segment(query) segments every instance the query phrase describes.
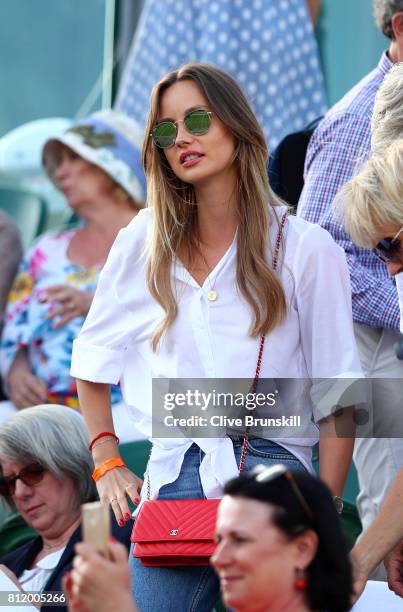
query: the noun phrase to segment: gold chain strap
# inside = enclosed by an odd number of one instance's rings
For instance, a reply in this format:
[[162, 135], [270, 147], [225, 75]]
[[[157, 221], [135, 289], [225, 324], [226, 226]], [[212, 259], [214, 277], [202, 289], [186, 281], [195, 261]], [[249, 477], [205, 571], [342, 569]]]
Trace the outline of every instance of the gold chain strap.
[[[273, 270], [277, 270], [277, 266], [283, 231], [288, 214], [286, 211], [281, 220], [277, 236], [273, 258]], [[255, 375], [251, 390], [252, 394], [256, 392], [257, 387], [260, 374], [262, 359], [265, 341], [265, 336], [262, 336], [261, 338], [257, 361], [257, 363]], [[250, 429], [250, 427], [247, 427], [244, 435], [242, 448], [239, 467], [239, 474], [242, 474], [244, 469], [247, 451]]]
[[[286, 220], [289, 212], [285, 212], [281, 220], [276, 240], [273, 258], [273, 270], [277, 269], [278, 260], [282, 237]], [[251, 390], [254, 394], [256, 391], [258, 382], [260, 375], [261, 365], [265, 342], [265, 336], [261, 336], [256, 369], [254, 379]], [[240, 475], [244, 469], [250, 430], [250, 427], [247, 427], [244, 435], [242, 448], [239, 467], [239, 473]], [[151, 500], [151, 492], [149, 472], [147, 467], [146, 477], [147, 479], [147, 500]], [[150, 450], [149, 461], [150, 461], [152, 446]]]

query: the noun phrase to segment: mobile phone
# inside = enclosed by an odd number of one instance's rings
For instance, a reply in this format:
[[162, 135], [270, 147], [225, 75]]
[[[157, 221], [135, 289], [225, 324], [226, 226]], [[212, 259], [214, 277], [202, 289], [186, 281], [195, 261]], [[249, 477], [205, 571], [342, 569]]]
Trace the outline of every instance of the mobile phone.
[[110, 538], [111, 528], [110, 510], [109, 505], [97, 501], [97, 502], [88, 503], [81, 505], [82, 521], [82, 526], [83, 540], [91, 544], [94, 549], [101, 554], [108, 556], [108, 542]]

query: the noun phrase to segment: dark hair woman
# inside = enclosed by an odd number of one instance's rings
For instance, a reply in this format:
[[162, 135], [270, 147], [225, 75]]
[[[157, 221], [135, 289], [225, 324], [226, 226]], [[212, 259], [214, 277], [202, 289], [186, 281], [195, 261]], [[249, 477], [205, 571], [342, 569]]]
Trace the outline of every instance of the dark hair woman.
[[270, 612], [305, 612], [310, 611], [343, 612], [349, 610], [352, 591], [352, 574], [345, 541], [330, 492], [322, 482], [307, 473], [293, 472], [282, 465], [268, 466], [259, 465], [251, 472], [228, 482], [224, 489], [224, 497], [219, 507], [216, 529], [217, 547], [212, 558], [212, 563], [220, 578], [222, 594], [226, 605], [239, 612], [259, 611]]

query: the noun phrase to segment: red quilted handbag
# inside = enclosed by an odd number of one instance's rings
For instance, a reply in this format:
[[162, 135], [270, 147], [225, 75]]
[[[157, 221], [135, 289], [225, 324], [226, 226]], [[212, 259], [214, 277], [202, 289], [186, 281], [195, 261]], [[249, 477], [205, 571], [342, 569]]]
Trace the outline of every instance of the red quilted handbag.
[[[150, 500], [150, 482], [147, 475], [147, 501], [143, 502], [135, 522], [130, 541], [134, 543], [133, 556], [140, 559], [144, 566], [202, 566], [209, 565], [210, 558], [215, 548], [214, 536], [217, 510], [220, 499], [164, 500]], [[259, 378], [265, 338], [263, 335], [260, 344], [254, 381], [252, 387], [252, 391], [256, 391], [257, 383]], [[273, 268], [276, 268], [282, 233], [286, 218], [284, 213], [278, 232], [273, 260]], [[244, 437], [239, 468], [240, 475], [244, 468], [249, 432], [247, 427]]]
[[214, 535], [217, 510], [220, 499], [192, 499], [190, 500], [159, 500], [145, 501], [141, 507], [132, 532], [131, 541], [135, 543], [133, 553], [134, 557], [140, 558], [144, 566], [198, 566], [209, 565], [209, 560], [215, 548]]

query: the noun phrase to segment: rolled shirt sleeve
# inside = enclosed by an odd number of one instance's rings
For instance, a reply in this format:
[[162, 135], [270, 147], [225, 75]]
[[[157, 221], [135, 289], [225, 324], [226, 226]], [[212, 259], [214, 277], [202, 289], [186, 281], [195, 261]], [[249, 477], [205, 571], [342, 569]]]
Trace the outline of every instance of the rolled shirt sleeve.
[[126, 228], [120, 231], [110, 252], [106, 263], [101, 273], [93, 301], [85, 322], [73, 346], [71, 369], [71, 376], [88, 381], [109, 384], [118, 384], [120, 380], [124, 367], [125, 354], [135, 332], [134, 317], [133, 313], [118, 295], [117, 284], [121, 274], [122, 267], [127, 259], [127, 254], [133, 250], [131, 224]]
[[308, 375], [313, 381], [312, 396], [314, 405], [313, 414], [316, 422], [334, 412], [335, 405], [346, 404], [346, 398], [354, 398], [355, 404], [365, 400], [365, 388], [356, 384], [356, 380], [363, 376], [353, 330], [350, 280], [345, 254], [326, 231], [318, 226], [313, 225], [301, 241], [296, 256], [297, 265], [296, 274], [296, 296], [300, 321], [301, 339]]

